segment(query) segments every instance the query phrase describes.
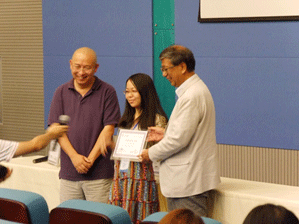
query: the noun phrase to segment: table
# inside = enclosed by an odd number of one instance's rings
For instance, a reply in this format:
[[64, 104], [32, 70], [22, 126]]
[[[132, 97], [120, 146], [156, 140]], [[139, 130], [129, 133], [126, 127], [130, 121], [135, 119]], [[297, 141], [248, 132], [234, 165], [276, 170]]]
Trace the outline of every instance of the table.
[[8, 167], [13, 169], [12, 175], [5, 181], [0, 184], [0, 188], [7, 188], [30, 191], [37, 193], [43, 196], [47, 202], [50, 211], [56, 207], [60, 204], [59, 194], [60, 188], [59, 179], [58, 175], [60, 168], [52, 165], [47, 162], [37, 163], [32, 163], [33, 159], [39, 158], [43, 157], [39, 155], [40, 156], [33, 156], [13, 158], [10, 162], [1, 162], [1, 164]]
[[213, 201], [212, 218], [217, 220], [224, 224], [232, 224], [243, 223], [244, 219], [253, 208], [259, 205], [270, 203], [283, 206], [294, 213], [299, 218], [299, 187], [275, 184], [244, 180], [228, 178], [221, 177], [221, 183], [215, 192]]

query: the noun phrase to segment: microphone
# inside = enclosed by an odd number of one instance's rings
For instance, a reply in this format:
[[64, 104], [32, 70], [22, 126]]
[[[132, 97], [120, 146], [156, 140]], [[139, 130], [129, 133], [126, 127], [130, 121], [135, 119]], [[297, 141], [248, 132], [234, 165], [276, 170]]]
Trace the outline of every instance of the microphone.
[[33, 160], [33, 163], [38, 163], [43, 162], [48, 160], [48, 156], [44, 156], [46, 157], [43, 157], [36, 159]]
[[70, 117], [67, 115], [60, 115], [59, 117], [59, 121], [61, 125], [68, 125], [69, 121], [70, 121]]
[[[67, 115], [60, 115], [59, 117], [59, 121], [60, 125], [68, 125], [69, 121], [70, 121], [70, 117]], [[52, 149], [55, 150], [58, 140], [56, 139]]]
[[[68, 125], [69, 121], [70, 121], [70, 117], [67, 115], [60, 115], [59, 117], [59, 121], [60, 125]], [[46, 156], [41, 158], [35, 159], [34, 158], [33, 163], [38, 163], [43, 162], [48, 160], [48, 156]], [[51, 149], [55, 150], [58, 140], [56, 139], [53, 145], [53, 148]]]

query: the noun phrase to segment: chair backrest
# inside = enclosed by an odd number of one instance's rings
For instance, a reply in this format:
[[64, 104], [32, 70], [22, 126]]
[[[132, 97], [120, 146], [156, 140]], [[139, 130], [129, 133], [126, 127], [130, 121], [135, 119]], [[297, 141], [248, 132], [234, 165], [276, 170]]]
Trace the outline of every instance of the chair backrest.
[[12, 189], [0, 188], [0, 218], [5, 220], [14, 222], [36, 224], [43, 224], [43, 223], [47, 224], [49, 220], [49, 215], [48, 206], [44, 198], [40, 195], [32, 192], [17, 190]]
[[205, 217], [201, 217], [205, 224], [220, 224], [222, 223], [218, 221], [210, 218]]
[[3, 224], [22, 224], [18, 222], [9, 221], [1, 219], [0, 218], [0, 223]]
[[154, 213], [146, 217], [141, 223], [144, 224], [152, 224], [157, 223], [169, 212], [158, 212]]
[[79, 224], [84, 223], [93, 224], [97, 223], [110, 224], [131, 224], [131, 220], [128, 212], [120, 207], [103, 203], [81, 200], [69, 200], [62, 203], [57, 207], [53, 209], [50, 213], [49, 224], [63, 223], [68, 224], [68, 223], [73, 224]]

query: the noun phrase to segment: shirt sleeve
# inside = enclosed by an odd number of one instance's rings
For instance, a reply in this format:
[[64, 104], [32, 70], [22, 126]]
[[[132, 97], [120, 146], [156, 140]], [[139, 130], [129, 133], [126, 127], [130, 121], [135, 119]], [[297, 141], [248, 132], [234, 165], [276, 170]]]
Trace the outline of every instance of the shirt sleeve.
[[5, 161], [9, 162], [13, 157], [18, 147], [19, 143], [17, 142], [4, 140], [0, 140], [0, 161]]
[[51, 125], [53, 123], [59, 123], [59, 117], [61, 114], [65, 114], [63, 112], [62, 95], [61, 91], [62, 91], [61, 87], [58, 87], [55, 92], [53, 96], [53, 97], [50, 108], [48, 119], [48, 125]]
[[116, 91], [112, 88], [107, 92], [105, 101], [104, 118], [104, 126], [114, 124], [118, 124], [118, 123], [120, 119], [120, 109]]
[[165, 128], [167, 125], [167, 121], [165, 117], [159, 114], [156, 114], [155, 125], [155, 126]]

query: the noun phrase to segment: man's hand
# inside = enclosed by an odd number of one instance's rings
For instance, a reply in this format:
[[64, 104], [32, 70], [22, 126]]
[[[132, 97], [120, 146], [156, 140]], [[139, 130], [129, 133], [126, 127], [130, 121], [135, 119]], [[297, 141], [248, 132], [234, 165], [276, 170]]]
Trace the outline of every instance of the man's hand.
[[165, 129], [161, 127], [149, 127], [148, 129], [148, 133], [147, 142], [157, 142], [159, 141], [164, 137]]
[[143, 162], [150, 162], [151, 161], [149, 157], [148, 150], [149, 149], [144, 149], [140, 155], [138, 155], [140, 161]]
[[108, 147], [110, 148], [113, 144], [111, 143], [113, 143], [111, 139], [106, 136], [102, 134], [100, 134], [99, 139], [98, 137], [97, 143], [96, 143], [99, 148], [99, 151], [97, 156], [92, 156], [92, 152], [88, 157], [90, 161], [94, 162], [96, 158], [98, 158], [99, 155], [101, 155], [105, 157], [106, 157], [106, 156], [108, 152]]
[[90, 168], [91, 168], [92, 164], [90, 160], [84, 156], [79, 154], [77, 154], [73, 156], [72, 155], [71, 160], [78, 173], [83, 174], [87, 173]]
[[114, 125], [106, 125], [100, 134], [95, 144], [88, 157], [89, 161], [93, 164], [97, 158], [101, 155], [105, 157], [106, 157], [110, 148], [113, 147], [113, 143], [112, 138], [114, 131]]
[[102, 154], [105, 158], [106, 156], [107, 155], [108, 151], [107, 147], [111, 145], [111, 140], [109, 140], [106, 136], [102, 135], [100, 135], [99, 138], [100, 154], [101, 156]]
[[54, 139], [61, 137], [62, 135], [68, 131], [69, 127], [68, 125], [61, 125], [57, 123], [55, 123], [51, 124], [48, 128], [47, 131], [51, 136]]

